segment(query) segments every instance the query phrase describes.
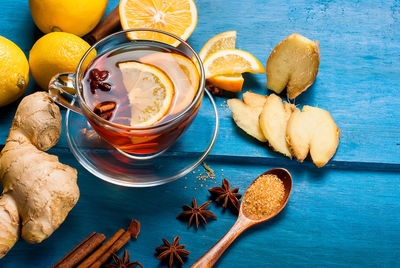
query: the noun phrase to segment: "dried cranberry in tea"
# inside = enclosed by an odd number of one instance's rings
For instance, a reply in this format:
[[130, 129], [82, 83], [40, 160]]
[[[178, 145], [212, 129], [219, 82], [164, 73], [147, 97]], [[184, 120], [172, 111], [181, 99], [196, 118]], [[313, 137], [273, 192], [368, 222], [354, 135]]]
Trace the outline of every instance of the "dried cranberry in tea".
[[109, 72], [105, 70], [101, 71], [97, 69], [92, 69], [94, 70], [91, 70], [89, 75], [92, 80], [100, 81], [104, 81], [108, 78], [109, 74]]
[[101, 82], [98, 82], [97, 86], [100, 90], [105, 91], [110, 91], [112, 87], [111, 86], [110, 84]]
[[113, 88], [112, 87], [109, 83], [104, 82], [109, 76], [109, 72], [105, 70], [102, 71], [98, 69], [92, 69], [89, 74], [89, 78], [88, 80], [90, 83], [91, 94], [95, 94], [97, 89], [99, 89], [103, 91], [109, 91]]

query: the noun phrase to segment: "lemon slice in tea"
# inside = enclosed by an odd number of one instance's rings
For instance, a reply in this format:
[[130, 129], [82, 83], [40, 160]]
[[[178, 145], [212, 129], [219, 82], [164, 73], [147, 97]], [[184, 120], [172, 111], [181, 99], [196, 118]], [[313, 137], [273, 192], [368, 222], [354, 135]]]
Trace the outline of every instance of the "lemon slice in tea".
[[182, 55], [173, 53], [163, 53], [154, 53], [140, 58], [140, 62], [152, 65], [165, 71], [165, 72], [175, 85], [175, 102], [170, 114], [176, 114], [180, 112], [190, 105], [195, 97], [198, 90], [200, 79], [198, 69], [190, 59]]
[[137, 62], [125, 62], [117, 64], [120, 70], [121, 70], [123, 83], [128, 93], [128, 98], [130, 103], [131, 113], [131, 127], [145, 127], [153, 125], [159, 121], [168, 113], [174, 98], [174, 87], [172, 81], [159, 69], [150, 65]]

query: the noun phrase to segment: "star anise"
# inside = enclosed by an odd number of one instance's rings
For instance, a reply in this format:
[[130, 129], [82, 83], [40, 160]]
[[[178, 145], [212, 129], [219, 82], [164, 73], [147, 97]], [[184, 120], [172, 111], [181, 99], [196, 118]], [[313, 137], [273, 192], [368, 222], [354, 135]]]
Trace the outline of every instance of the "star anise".
[[143, 265], [141, 263], [134, 261], [136, 262], [130, 262], [130, 256], [127, 250], [124, 250], [124, 252], [122, 256], [122, 258], [118, 257], [117, 255], [113, 253], [112, 256], [114, 263], [112, 264], [107, 264], [103, 266], [106, 268], [134, 268], [138, 266], [142, 268], [143, 268]]
[[240, 206], [239, 199], [240, 199], [242, 195], [238, 193], [239, 189], [240, 188], [236, 188], [230, 189], [230, 185], [228, 181], [229, 180], [223, 179], [222, 186], [223, 187], [214, 187], [208, 190], [216, 199], [214, 199], [218, 202], [222, 202], [222, 207], [227, 208], [229, 201], [231, 205], [233, 205], [239, 212]]
[[176, 236], [173, 241], [172, 246], [169, 242], [169, 241], [163, 238], [164, 245], [160, 246], [156, 248], [157, 254], [158, 254], [157, 259], [162, 260], [167, 260], [168, 258], [168, 267], [171, 268], [173, 267], [174, 261], [176, 259], [181, 263], [179, 264], [184, 264], [183, 259], [182, 259], [190, 254], [190, 252], [184, 249], [186, 245], [179, 245], [179, 236]]
[[188, 226], [189, 227], [191, 226], [193, 219], [195, 219], [196, 227], [196, 229], [198, 229], [200, 222], [199, 217], [203, 222], [203, 223], [207, 225], [207, 218], [216, 218], [218, 217], [211, 212], [211, 211], [205, 209], [213, 202], [209, 201], [203, 204], [202, 204], [199, 208], [196, 200], [193, 196], [192, 207], [185, 205], [182, 207], [184, 211], [175, 218], [180, 219], [189, 219]]

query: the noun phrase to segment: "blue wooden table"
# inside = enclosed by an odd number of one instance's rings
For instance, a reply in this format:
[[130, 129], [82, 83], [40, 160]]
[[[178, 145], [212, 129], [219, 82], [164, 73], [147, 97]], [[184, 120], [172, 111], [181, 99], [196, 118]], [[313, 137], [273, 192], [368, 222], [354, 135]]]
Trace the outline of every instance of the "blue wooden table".
[[[250, 52], [264, 63], [273, 47], [291, 33], [296, 32], [320, 42], [321, 62], [317, 80], [311, 88], [296, 99], [296, 103], [318, 106], [331, 112], [342, 133], [337, 154], [325, 168], [317, 169], [308, 160], [302, 164], [287, 159], [246, 135], [233, 124], [230, 112], [224, 105], [225, 98], [216, 98], [221, 119], [220, 134], [214, 147], [206, 161], [216, 172], [217, 184], [211, 181], [201, 187], [196, 177], [203, 167], [196, 168], [195, 173], [163, 186], [141, 189], [132, 189], [113, 186], [96, 178], [79, 165], [69, 150], [64, 133], [57, 146], [49, 151], [59, 156], [61, 161], [78, 169], [81, 195], [79, 202], [59, 229], [41, 244], [31, 245], [21, 240], [0, 263], [0, 267], [47, 267], [54, 263], [93, 230], [111, 236], [118, 228], [126, 226], [132, 217], [142, 222], [142, 231], [137, 241], [128, 242], [127, 247], [133, 260], [141, 261], [145, 267], [158, 267], [160, 263], [154, 256], [154, 249], [162, 243], [161, 238], [171, 239], [178, 234], [191, 253], [183, 267], [187, 267], [195, 261], [223, 235], [235, 221], [235, 215], [214, 204], [209, 207], [219, 218], [209, 222], [206, 228], [186, 229], [186, 223], [175, 219], [183, 204], [189, 204], [194, 195], [201, 203], [209, 199], [207, 188], [220, 184], [223, 177], [229, 179], [232, 185], [241, 188], [241, 194], [258, 174], [275, 167], [286, 167], [292, 174], [294, 182], [292, 194], [287, 207], [278, 217], [245, 233], [230, 247], [217, 264], [218, 267], [311, 266], [379, 266], [391, 267], [400, 266], [400, 4], [399, 0], [357, 1], [320, 1], [197, 0], [198, 26], [188, 41], [198, 52], [209, 38], [223, 31], [234, 30], [238, 32], [237, 47]], [[0, 35], [10, 39], [20, 46], [27, 55], [35, 40], [41, 35], [34, 25], [29, 10], [28, 1], [22, 0], [0, 0]], [[4, 145], [17, 103], [0, 109], [0, 144]], [[245, 75], [244, 89], [263, 94], [267, 93], [265, 75]], [[32, 81], [26, 94], [34, 92], [38, 88]], [[119, 1], [109, 0], [107, 14]]]

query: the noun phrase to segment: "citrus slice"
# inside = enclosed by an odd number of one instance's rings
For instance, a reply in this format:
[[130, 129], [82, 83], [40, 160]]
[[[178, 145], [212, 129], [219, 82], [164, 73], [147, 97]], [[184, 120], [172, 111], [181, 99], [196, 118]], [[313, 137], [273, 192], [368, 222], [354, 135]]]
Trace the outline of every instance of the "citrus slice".
[[174, 103], [171, 109], [171, 114], [177, 114], [191, 104], [198, 90], [199, 84], [199, 72], [193, 62], [185, 56], [173, 53], [166, 53], [160, 52], [158, 53], [154, 53], [140, 58], [140, 62], [152, 65], [164, 71], [178, 90], [175, 91]]
[[[197, 21], [197, 9], [193, 0], [171, 0], [167, 1], [161, 0], [120, 0], [119, 11], [121, 23], [123, 29], [143, 28], [156, 29], [171, 33], [185, 40], [187, 40], [196, 27]], [[173, 38], [160, 33], [148, 32], [128, 32], [128, 37], [132, 39], [144, 39], [160, 41], [174, 46], [178, 46], [180, 42]]]
[[218, 88], [233, 92], [240, 92], [242, 88], [244, 81], [244, 77], [240, 74], [234, 74], [232, 75], [220, 75], [213, 77], [208, 78], [208, 81], [213, 85]]
[[117, 64], [120, 70], [121, 70], [123, 83], [127, 91], [131, 109], [131, 126], [136, 127], [145, 127], [153, 125], [164, 117], [168, 112], [171, 106], [174, 96], [174, 88], [171, 80], [159, 69], [153, 66], [137, 62], [125, 62]]
[[[199, 56], [203, 61], [210, 55], [219, 50], [228, 49], [234, 49], [236, 44], [236, 31], [228, 31], [219, 34], [213, 37], [204, 45], [199, 54]], [[242, 74], [237, 74], [233, 75], [224, 76], [226, 75], [216, 76], [207, 80], [216, 87], [233, 92], [240, 92], [242, 88], [244, 80]]]
[[240, 74], [244, 72], [259, 73], [265, 73], [265, 70], [261, 63], [252, 55], [248, 52], [236, 49], [224, 49], [216, 52], [207, 57], [203, 64], [205, 72], [205, 77], [206, 79], [220, 75], [231, 75]]
[[224, 32], [217, 35], [208, 40], [199, 53], [199, 56], [203, 62], [209, 55], [210, 55], [219, 50], [226, 49], [233, 49], [235, 48], [236, 38], [236, 31], [227, 31], [229, 32]]

